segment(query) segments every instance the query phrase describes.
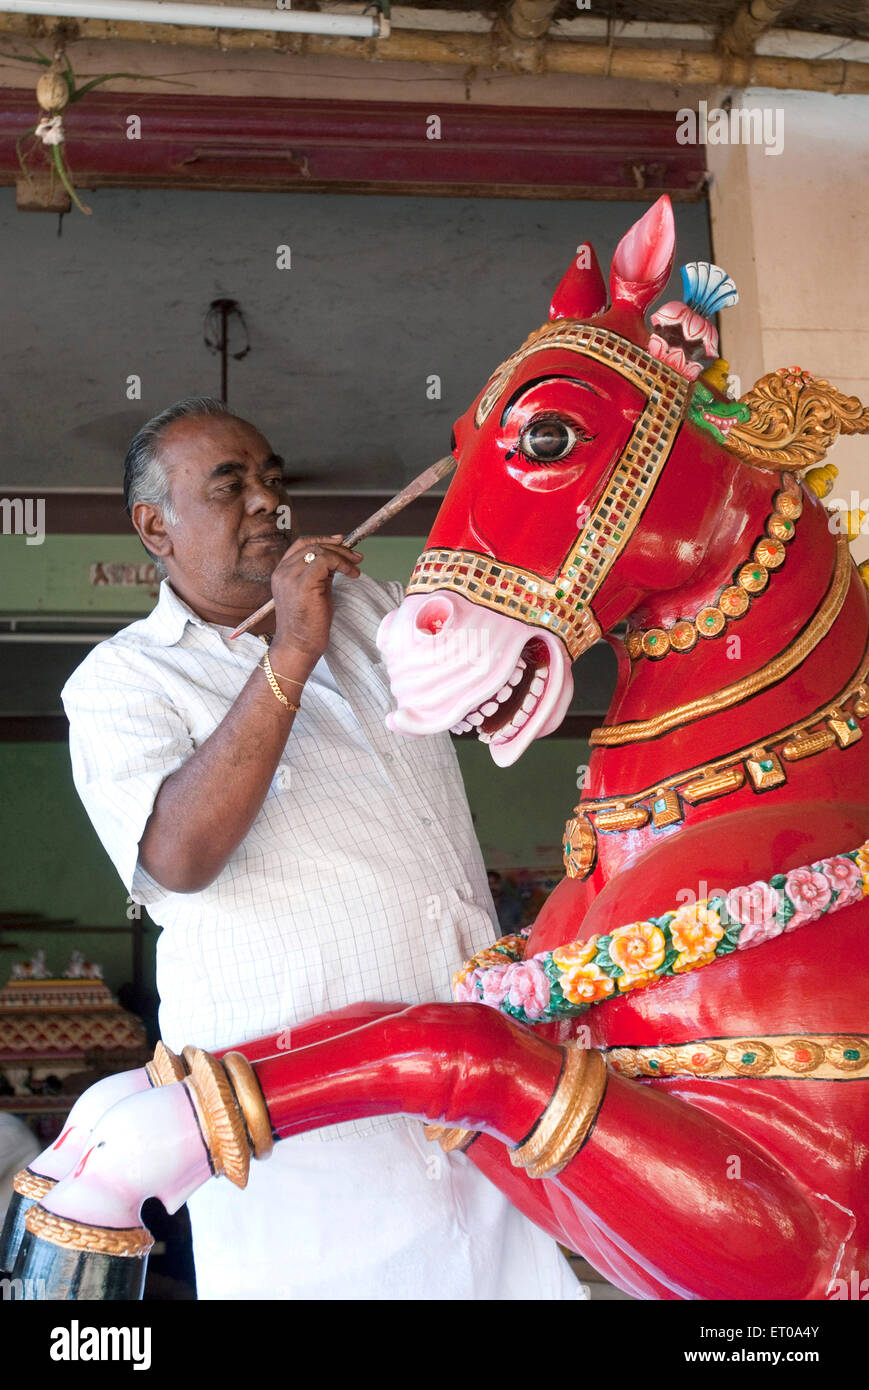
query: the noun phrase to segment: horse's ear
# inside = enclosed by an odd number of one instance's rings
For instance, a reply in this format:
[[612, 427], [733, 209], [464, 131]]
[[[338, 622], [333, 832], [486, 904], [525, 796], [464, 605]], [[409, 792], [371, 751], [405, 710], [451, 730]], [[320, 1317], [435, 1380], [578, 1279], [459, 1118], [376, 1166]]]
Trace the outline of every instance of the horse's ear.
[[586, 319], [599, 313], [606, 307], [607, 297], [605, 283], [593, 248], [590, 243], [585, 243], [577, 248], [576, 256], [556, 289], [550, 306], [549, 317], [552, 321], [563, 319]]
[[675, 252], [675, 226], [671, 202], [667, 195], [663, 195], [628, 231], [619, 243], [613, 257], [610, 274], [610, 288], [614, 303], [628, 303], [643, 312], [661, 291], [669, 279]]

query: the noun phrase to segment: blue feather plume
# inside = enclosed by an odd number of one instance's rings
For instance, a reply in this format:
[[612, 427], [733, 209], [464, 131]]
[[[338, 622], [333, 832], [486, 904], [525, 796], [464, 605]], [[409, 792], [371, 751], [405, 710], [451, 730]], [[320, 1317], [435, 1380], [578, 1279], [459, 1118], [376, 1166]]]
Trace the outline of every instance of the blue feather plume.
[[688, 263], [680, 268], [683, 285], [684, 301], [689, 307], [708, 319], [723, 308], [736, 304], [739, 297], [734, 281], [720, 266], [703, 261]]

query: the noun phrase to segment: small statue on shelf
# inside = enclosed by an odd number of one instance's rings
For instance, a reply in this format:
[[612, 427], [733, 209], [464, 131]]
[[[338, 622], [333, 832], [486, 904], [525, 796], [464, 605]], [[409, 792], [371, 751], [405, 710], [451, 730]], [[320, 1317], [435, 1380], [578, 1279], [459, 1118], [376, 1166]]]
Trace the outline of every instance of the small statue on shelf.
[[35, 951], [30, 960], [12, 965], [11, 980], [42, 980], [51, 978], [50, 973], [46, 965], [45, 953], [43, 948]]
[[103, 979], [102, 968], [98, 963], [88, 961], [80, 950], [73, 950], [67, 967], [63, 974], [63, 978], [70, 979]]

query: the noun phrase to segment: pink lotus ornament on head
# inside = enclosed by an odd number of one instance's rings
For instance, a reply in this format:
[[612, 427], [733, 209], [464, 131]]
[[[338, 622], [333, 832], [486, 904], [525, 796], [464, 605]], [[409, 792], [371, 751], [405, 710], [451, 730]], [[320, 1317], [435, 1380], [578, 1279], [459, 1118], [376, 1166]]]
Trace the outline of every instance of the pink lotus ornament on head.
[[721, 267], [707, 262], [692, 262], [681, 267], [685, 301], [670, 301], [651, 314], [651, 325], [659, 331], [652, 333], [647, 350], [692, 381], [700, 376], [706, 360], [716, 358], [718, 354], [718, 333], [709, 318], [721, 309], [739, 302], [734, 282]]

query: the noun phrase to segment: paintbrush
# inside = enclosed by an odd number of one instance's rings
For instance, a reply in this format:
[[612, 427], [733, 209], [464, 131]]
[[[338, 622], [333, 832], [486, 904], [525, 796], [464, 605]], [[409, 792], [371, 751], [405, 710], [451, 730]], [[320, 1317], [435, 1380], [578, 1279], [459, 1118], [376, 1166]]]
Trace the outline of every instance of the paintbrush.
[[[347, 534], [341, 543], [346, 547], [353, 547], [357, 542], [371, 535], [412, 501], [428, 490], [455, 467], [457, 461], [451, 454], [438, 461], [425, 470], [367, 519]], [[248, 630], [275, 609], [274, 599], [270, 599], [243, 622], [230, 636], [235, 638]]]

